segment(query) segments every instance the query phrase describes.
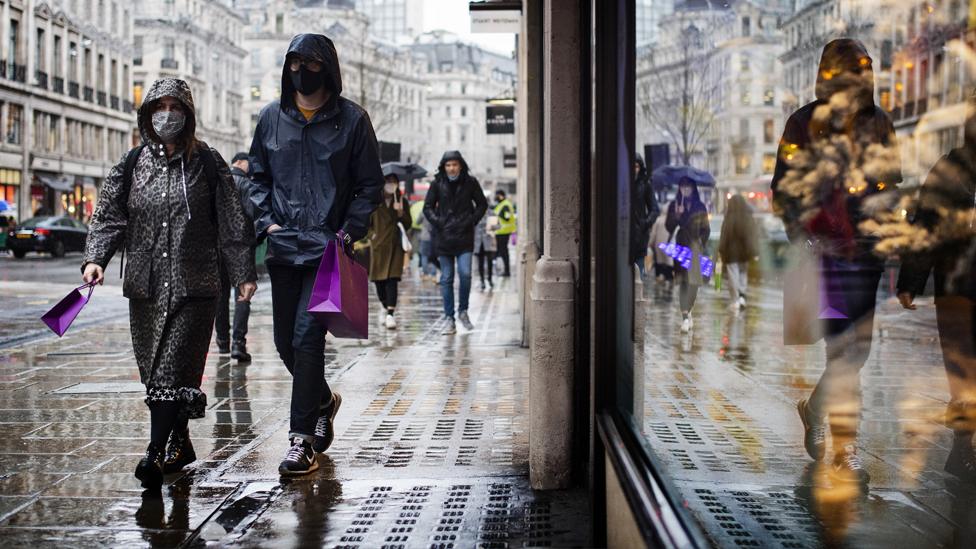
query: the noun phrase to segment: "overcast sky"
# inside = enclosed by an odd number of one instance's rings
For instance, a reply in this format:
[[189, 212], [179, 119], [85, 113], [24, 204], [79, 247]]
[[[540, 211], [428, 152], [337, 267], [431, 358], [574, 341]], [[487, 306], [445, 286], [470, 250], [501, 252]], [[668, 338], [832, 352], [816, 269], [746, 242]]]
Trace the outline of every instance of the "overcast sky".
[[460, 36], [464, 41], [476, 43], [484, 48], [506, 55], [511, 55], [515, 46], [515, 34], [470, 34], [470, 20], [467, 0], [424, 0], [424, 31], [439, 30], [448, 30]]

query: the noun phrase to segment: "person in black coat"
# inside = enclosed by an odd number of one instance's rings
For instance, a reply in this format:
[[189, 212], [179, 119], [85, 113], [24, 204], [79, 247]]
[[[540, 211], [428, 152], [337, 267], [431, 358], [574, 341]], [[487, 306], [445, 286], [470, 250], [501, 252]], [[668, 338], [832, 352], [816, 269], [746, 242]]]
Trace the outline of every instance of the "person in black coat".
[[634, 162], [634, 182], [631, 193], [631, 259], [638, 267], [642, 278], [645, 273], [645, 262], [650, 234], [650, 230], [660, 213], [660, 209], [655, 196], [644, 160], [640, 154], [636, 154]]
[[[250, 311], [250, 302], [239, 299], [239, 292], [235, 289], [234, 315], [232, 324], [229, 315], [229, 302], [232, 291], [231, 284], [225, 267], [221, 264], [221, 289], [215, 323], [216, 340], [220, 354], [231, 354], [231, 358], [243, 362], [250, 362], [251, 357], [246, 348], [246, 340]], [[253, 210], [249, 198], [248, 154], [240, 151], [233, 157], [230, 170], [235, 184], [243, 201], [242, 205], [249, 224], [253, 225], [250, 212]]]
[[827, 44], [823, 50], [815, 90], [817, 99], [792, 114], [785, 125], [772, 184], [775, 211], [783, 220], [792, 243], [811, 248], [820, 256], [822, 283], [828, 302], [819, 304], [837, 312], [823, 321], [827, 359], [825, 371], [808, 399], [796, 403], [804, 428], [804, 446], [814, 460], [824, 459], [826, 446], [825, 420], [829, 423], [834, 452], [830, 470], [838, 480], [865, 483], [870, 479], [855, 449], [861, 405], [860, 372], [870, 353], [877, 291], [885, 260], [874, 252], [877, 239], [861, 230], [859, 225], [868, 218], [864, 205], [895, 189], [902, 178], [893, 125], [885, 112], [874, 103], [874, 80], [871, 58], [862, 43], [852, 39], [838, 39]]
[[273, 101], [260, 112], [249, 156], [256, 236], [268, 238], [266, 263], [271, 281], [275, 346], [293, 378], [289, 438], [291, 446], [278, 470], [283, 475], [305, 474], [318, 468], [313, 452], [325, 452], [334, 438], [333, 420], [342, 401], [325, 380], [325, 328], [306, 311], [326, 244], [342, 233], [346, 246], [366, 236], [371, 213], [379, 204], [384, 183], [376, 138], [368, 114], [358, 105], [342, 96], [342, 83], [337, 52], [332, 41], [320, 34], [299, 34], [289, 44], [282, 73], [280, 100]]
[[976, 276], [976, 233], [973, 228], [976, 223], [976, 94], [969, 104], [970, 112], [965, 125], [965, 142], [962, 147], [954, 149], [934, 166], [921, 188], [913, 224], [929, 233], [933, 244], [919, 253], [907, 254], [903, 262], [897, 286], [899, 302], [907, 309], [915, 310], [914, 298], [923, 293], [930, 274], [934, 274], [935, 306], [944, 364], [949, 383], [950, 400], [946, 414], [946, 423], [954, 432], [953, 444], [945, 466], [946, 471], [966, 481], [976, 482], [976, 454], [973, 447], [973, 437], [976, 430]]
[[472, 256], [474, 248], [475, 228], [487, 209], [487, 202], [479, 182], [469, 174], [468, 166], [460, 152], [455, 150], [445, 152], [440, 162], [437, 174], [427, 193], [423, 212], [435, 230], [434, 250], [441, 268], [440, 282], [446, 325], [444, 334], [455, 334], [454, 283], [455, 261], [460, 281], [458, 318], [467, 331], [474, 328], [467, 313], [471, 284]]

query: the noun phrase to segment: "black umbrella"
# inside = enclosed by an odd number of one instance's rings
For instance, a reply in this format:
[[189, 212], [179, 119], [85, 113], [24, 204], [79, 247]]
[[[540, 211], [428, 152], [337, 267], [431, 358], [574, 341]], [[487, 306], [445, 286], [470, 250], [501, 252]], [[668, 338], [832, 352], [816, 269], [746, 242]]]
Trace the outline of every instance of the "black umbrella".
[[652, 184], [655, 189], [665, 189], [677, 186], [680, 181], [685, 178], [689, 178], [701, 187], [714, 187], [716, 182], [713, 176], [706, 171], [688, 166], [663, 166], [654, 170], [651, 177]]
[[428, 175], [426, 169], [415, 163], [391, 162], [382, 164], [383, 176], [396, 175], [402, 181], [411, 181]]

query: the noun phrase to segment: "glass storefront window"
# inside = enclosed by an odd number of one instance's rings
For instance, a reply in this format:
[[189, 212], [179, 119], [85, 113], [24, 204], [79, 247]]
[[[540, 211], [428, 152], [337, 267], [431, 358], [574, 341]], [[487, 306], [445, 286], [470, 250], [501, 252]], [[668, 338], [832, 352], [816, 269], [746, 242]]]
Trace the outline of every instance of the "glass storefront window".
[[825, 546], [967, 546], [976, 543], [970, 504], [976, 494], [976, 282], [976, 3], [964, 1], [867, 0], [771, 1], [662, 3], [653, 17], [656, 27], [636, 48], [635, 130], [637, 152], [659, 151], [635, 160], [631, 238], [636, 241], [634, 261], [644, 274], [635, 301], [637, 331], [634, 370], [619, 382], [634, 388], [633, 424], [691, 517], [716, 546], [810, 547]]

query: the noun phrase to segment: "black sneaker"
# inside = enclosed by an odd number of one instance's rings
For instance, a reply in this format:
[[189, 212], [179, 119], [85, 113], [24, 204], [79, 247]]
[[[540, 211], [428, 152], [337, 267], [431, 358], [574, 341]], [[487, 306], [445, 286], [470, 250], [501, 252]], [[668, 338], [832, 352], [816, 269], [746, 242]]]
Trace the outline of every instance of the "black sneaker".
[[180, 432], [174, 429], [170, 436], [167, 447], [163, 468], [164, 474], [172, 474], [180, 471], [187, 465], [195, 461], [197, 457], [191, 442], [188, 429], [184, 430]]
[[967, 438], [964, 440], [954, 440], [953, 444], [944, 468], [946, 472], [948, 472], [962, 481], [969, 483], [976, 483], [976, 454], [974, 451], [971, 438]]
[[458, 319], [464, 328], [469, 331], [474, 330], [474, 326], [470, 320], [467, 311], [463, 311], [458, 314]]
[[291, 441], [291, 445], [286, 454], [285, 459], [279, 464], [279, 473], [283, 476], [294, 476], [303, 475], [314, 471], [318, 469], [318, 465], [311, 444], [299, 437], [294, 437]]
[[341, 395], [337, 393], [333, 392], [333, 399], [331, 404], [318, 419], [316, 424], [312, 446], [314, 452], [319, 453], [324, 453], [331, 445], [335, 437], [334, 421], [342, 401]]
[[147, 449], [145, 456], [139, 462], [135, 470], [135, 476], [141, 481], [142, 487], [149, 489], [159, 489], [163, 483], [163, 462], [164, 456], [163, 451], [150, 444]]
[[222, 355], [228, 354], [231, 352], [230, 345], [229, 341], [224, 341], [218, 340], [217, 343], [218, 349], [218, 353]]
[[835, 455], [830, 472], [832, 477], [843, 482], [856, 482], [862, 484], [866, 484], [870, 481], [870, 477], [864, 466], [853, 445], [849, 445]]
[[816, 424], [810, 419], [807, 400], [803, 399], [797, 403], [797, 409], [804, 427], [804, 442], [805, 448], [811, 458], [818, 461], [823, 459], [825, 452], [826, 429], [822, 422]]
[[232, 346], [231, 351], [231, 358], [236, 360], [240, 362], [251, 362], [252, 358], [250, 354], [246, 350], [246, 345], [245, 341], [235, 341]]
[[453, 335], [457, 333], [455, 319], [451, 317], [447, 317], [445, 321], [445, 326], [441, 333], [444, 335]]

